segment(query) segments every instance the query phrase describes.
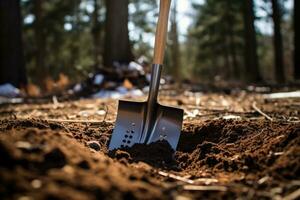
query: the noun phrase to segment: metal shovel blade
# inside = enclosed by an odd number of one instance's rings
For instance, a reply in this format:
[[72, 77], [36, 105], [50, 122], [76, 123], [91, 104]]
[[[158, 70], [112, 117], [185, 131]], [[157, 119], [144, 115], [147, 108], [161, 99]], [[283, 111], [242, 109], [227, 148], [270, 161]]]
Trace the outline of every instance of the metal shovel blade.
[[157, 103], [155, 105], [155, 110], [153, 113], [148, 130], [144, 131], [146, 121], [145, 117], [146, 115], [148, 102], [141, 102], [119, 101], [118, 113], [115, 126], [109, 146], [109, 150], [120, 148], [131, 147], [136, 143], [140, 143], [149, 144], [161, 140], [166, 140], [174, 150], [176, 150], [180, 135], [182, 124], [183, 114], [183, 110], [176, 108], [164, 106]]

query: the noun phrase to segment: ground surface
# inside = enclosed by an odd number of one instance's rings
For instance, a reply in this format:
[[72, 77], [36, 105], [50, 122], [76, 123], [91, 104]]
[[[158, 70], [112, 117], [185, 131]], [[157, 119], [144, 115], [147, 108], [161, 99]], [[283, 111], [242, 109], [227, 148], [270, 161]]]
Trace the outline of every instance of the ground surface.
[[163, 104], [179, 106], [185, 109], [185, 119], [177, 151], [174, 154], [166, 142], [152, 144], [148, 147], [137, 145], [131, 149], [108, 152], [107, 147], [113, 128], [116, 115], [117, 100], [84, 100], [59, 102], [55, 101], [14, 105], [0, 105], [0, 193], [1, 199], [18, 199], [22, 200], [41, 199], [173, 199], [181, 200], [201, 198], [206, 199], [298, 199], [300, 194], [300, 99], [268, 99], [259, 94], [251, 94], [241, 91], [229, 95], [221, 94], [206, 94], [187, 92], [174, 95], [172, 91], [164, 91], [160, 100]]

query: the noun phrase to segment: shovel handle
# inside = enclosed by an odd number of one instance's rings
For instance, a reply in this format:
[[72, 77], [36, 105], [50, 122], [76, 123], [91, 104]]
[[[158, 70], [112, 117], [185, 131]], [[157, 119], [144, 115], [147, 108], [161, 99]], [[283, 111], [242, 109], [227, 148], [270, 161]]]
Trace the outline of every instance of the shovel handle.
[[157, 25], [155, 41], [154, 54], [154, 61], [153, 59], [154, 64], [158, 64], [162, 65], [163, 63], [165, 51], [166, 42], [167, 38], [168, 25], [168, 21], [170, 8], [171, 0], [160, 0], [160, 6], [159, 17]]

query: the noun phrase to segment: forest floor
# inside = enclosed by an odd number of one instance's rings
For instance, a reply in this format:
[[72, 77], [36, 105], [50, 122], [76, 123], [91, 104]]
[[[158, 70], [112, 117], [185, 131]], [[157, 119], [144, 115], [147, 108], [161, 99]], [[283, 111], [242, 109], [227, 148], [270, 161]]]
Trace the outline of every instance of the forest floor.
[[132, 148], [108, 152], [107, 147], [114, 125], [117, 109], [117, 100], [107, 99], [91, 99], [60, 102], [56, 101], [0, 105], [0, 199], [32, 200], [37, 199], [76, 199], [80, 200], [107, 199], [174, 199], [178, 200], [199, 199], [282, 199], [291, 200], [300, 198], [300, 98], [273, 99], [261, 94], [240, 91], [229, 94], [213, 93], [206, 94], [187, 92], [177, 94], [171, 91], [163, 91], [159, 102], [166, 105], [179, 106], [185, 110], [183, 127], [177, 151], [173, 152], [167, 143], [159, 142], [149, 146], [137, 145]]

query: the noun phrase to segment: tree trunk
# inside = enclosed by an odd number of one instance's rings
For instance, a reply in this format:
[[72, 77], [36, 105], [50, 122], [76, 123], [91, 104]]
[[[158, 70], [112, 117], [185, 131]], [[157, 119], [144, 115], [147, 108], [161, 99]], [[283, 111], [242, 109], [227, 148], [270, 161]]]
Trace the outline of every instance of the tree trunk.
[[244, 54], [246, 72], [245, 75], [246, 80], [251, 83], [252, 82], [260, 82], [261, 80], [261, 76], [259, 70], [259, 65], [257, 51], [257, 44], [255, 27], [254, 23], [255, 19], [254, 8], [253, 0], [244, 0], [244, 26], [245, 48], [245, 56]]
[[228, 48], [227, 42], [227, 38], [224, 39], [226, 39], [225, 43], [227, 44], [225, 45], [224, 46], [224, 55], [223, 53], [225, 64], [225, 69], [227, 70], [223, 70], [222, 76], [226, 79], [230, 79], [232, 72], [232, 67], [230, 63], [230, 52]]
[[233, 19], [231, 15], [232, 10], [232, 2], [231, 0], [227, 0], [226, 3], [226, 14], [224, 19], [226, 20], [227, 28], [228, 46], [230, 54], [231, 61], [230, 63], [231, 69], [230, 78], [235, 79], [239, 79], [239, 71], [237, 57], [236, 48], [234, 38], [234, 32], [232, 28], [233, 22], [234, 24]]
[[21, 27], [22, 25], [21, 21], [20, 0], [1, 0], [0, 3], [0, 65], [0, 84], [6, 83], [10, 83], [17, 87], [25, 86], [27, 83], [25, 67], [24, 63], [23, 50], [21, 31]]
[[300, 36], [299, 38], [300, 30], [299, 24], [300, 22], [300, 5], [299, 0], [294, 0], [294, 78], [300, 80]]
[[275, 58], [275, 77], [277, 82], [280, 83], [284, 83], [285, 81], [284, 67], [283, 50], [283, 43], [281, 31], [281, 20], [282, 16], [280, 6], [278, 0], [271, 0], [272, 4], [272, 7], [273, 11], [272, 15], [274, 26], [274, 35], [273, 42], [274, 40]]
[[171, 38], [172, 43], [170, 48], [172, 61], [173, 75], [176, 80], [179, 80], [180, 78], [180, 69], [181, 65], [180, 54], [180, 48], [178, 38], [177, 18], [177, 3], [175, 0], [173, 3], [174, 6], [172, 10], [171, 21], [170, 40]]
[[94, 6], [93, 19], [93, 23], [92, 34], [94, 42], [94, 58], [95, 70], [99, 69], [100, 65], [101, 57], [101, 24], [99, 21], [99, 11], [100, 9], [99, 2], [98, 0], [94, 0]]
[[232, 63], [231, 61], [232, 69], [232, 76], [234, 79], [238, 79], [240, 78], [240, 74], [239, 71], [237, 58], [236, 49], [234, 41], [234, 35], [230, 24], [229, 29], [229, 46], [231, 57]]
[[48, 73], [48, 69], [47, 71], [46, 68], [44, 60], [46, 55], [45, 50], [46, 47], [45, 42], [45, 36], [43, 24], [43, 0], [34, 0], [33, 5], [34, 6], [33, 10], [35, 17], [34, 27], [34, 31], [36, 42], [35, 56], [36, 66], [36, 73], [37, 81], [41, 84], [44, 80]]
[[112, 67], [115, 62], [125, 63], [129, 63], [133, 58], [131, 47], [129, 39], [128, 20], [128, 8], [129, 0], [106, 0], [106, 13], [105, 38], [104, 61], [104, 65], [108, 67]]

